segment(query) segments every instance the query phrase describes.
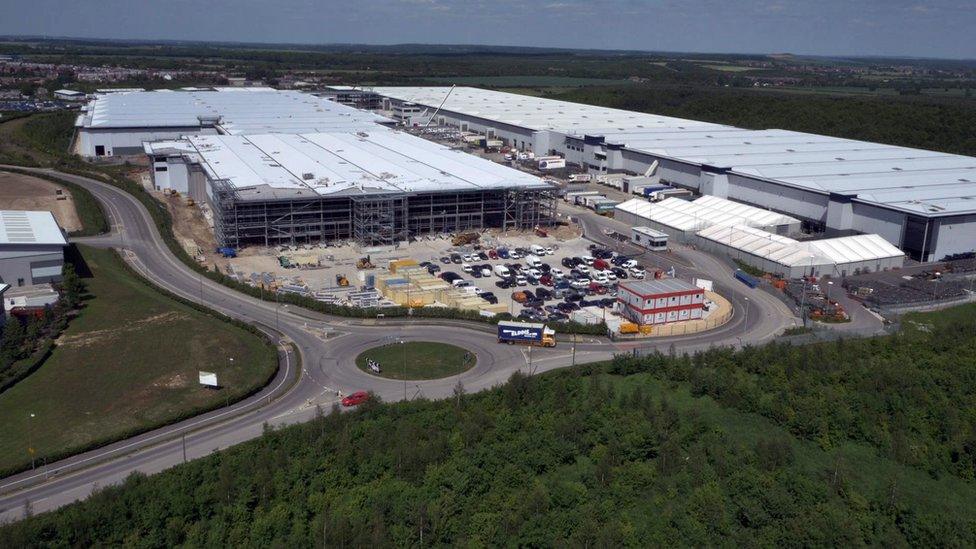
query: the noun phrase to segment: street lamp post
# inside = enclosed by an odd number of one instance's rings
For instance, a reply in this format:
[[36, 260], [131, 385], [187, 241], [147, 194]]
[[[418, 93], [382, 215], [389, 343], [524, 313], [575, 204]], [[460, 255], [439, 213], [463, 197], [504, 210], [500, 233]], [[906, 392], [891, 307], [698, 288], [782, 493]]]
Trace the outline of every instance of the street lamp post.
[[406, 401], [407, 399], [407, 385], [406, 364], [407, 364], [405, 340], [401, 339], [400, 344], [402, 348], [402, 357], [403, 379], [403, 389], [404, 393], [403, 400]]
[[31, 412], [28, 418], [28, 451], [30, 455], [31, 459], [31, 469], [34, 470], [35, 468], [35, 452], [32, 441], [32, 420], [35, 416], [35, 414]]
[[827, 281], [827, 291], [826, 295], [827, 301], [827, 305], [828, 311], [830, 308], [830, 289], [833, 284], [833, 281]]

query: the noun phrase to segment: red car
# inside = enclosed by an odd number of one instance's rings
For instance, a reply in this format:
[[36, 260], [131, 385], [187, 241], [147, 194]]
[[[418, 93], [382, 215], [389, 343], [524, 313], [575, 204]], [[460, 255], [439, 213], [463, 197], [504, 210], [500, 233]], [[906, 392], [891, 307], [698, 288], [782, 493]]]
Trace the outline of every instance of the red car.
[[498, 255], [496, 250], [491, 248], [488, 252], [488, 254], [489, 258], [493, 260], [498, 259]]
[[369, 394], [365, 391], [360, 391], [352, 393], [341, 400], [342, 405], [348, 407], [359, 405], [369, 399]]

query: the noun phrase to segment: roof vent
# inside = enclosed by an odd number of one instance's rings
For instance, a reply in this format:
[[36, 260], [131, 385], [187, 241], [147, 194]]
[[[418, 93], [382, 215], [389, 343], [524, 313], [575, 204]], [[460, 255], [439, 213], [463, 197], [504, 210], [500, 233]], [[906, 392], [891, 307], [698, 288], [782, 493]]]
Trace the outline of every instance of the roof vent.
[[314, 179], [314, 174], [310, 172], [306, 172], [302, 174], [303, 181], [304, 180], [310, 180]]

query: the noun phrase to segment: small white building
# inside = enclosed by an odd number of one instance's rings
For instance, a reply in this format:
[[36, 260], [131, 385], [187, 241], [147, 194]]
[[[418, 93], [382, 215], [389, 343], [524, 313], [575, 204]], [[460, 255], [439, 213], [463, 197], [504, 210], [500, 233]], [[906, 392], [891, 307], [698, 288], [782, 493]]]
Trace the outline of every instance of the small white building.
[[636, 245], [652, 251], [666, 251], [668, 248], [668, 235], [664, 232], [655, 230], [648, 227], [638, 226], [632, 228], [631, 241]]
[[86, 93], [74, 90], [64, 89], [59, 89], [54, 92], [54, 98], [67, 101], [80, 101], [85, 99]]

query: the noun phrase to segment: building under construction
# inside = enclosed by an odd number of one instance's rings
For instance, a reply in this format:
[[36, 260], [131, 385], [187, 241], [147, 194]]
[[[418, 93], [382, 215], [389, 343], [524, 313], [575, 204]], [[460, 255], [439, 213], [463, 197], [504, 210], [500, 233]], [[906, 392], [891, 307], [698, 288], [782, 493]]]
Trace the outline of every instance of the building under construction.
[[537, 177], [406, 134], [378, 126], [367, 132], [339, 133], [191, 136], [178, 141], [147, 143], [145, 149], [152, 161], [155, 186], [161, 189], [173, 188], [211, 206], [216, 238], [220, 246], [271, 245], [353, 240], [362, 245], [394, 245], [419, 236], [484, 228], [527, 229], [554, 224], [557, 189]]

